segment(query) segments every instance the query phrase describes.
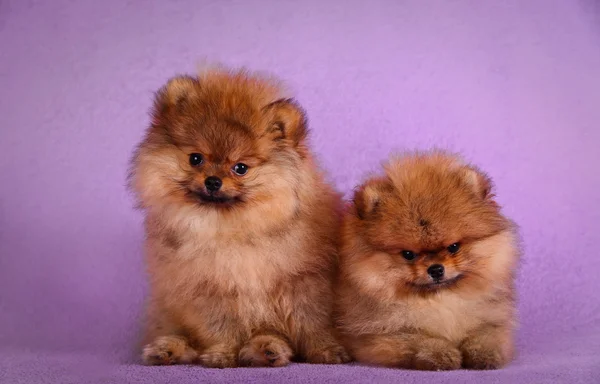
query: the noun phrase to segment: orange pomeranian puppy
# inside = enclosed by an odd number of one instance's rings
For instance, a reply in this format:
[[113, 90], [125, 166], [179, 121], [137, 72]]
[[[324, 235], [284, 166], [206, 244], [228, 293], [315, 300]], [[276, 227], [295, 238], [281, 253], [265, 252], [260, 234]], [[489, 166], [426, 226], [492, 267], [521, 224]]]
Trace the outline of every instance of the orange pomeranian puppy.
[[406, 155], [393, 160], [385, 166], [385, 176], [370, 179], [356, 191], [353, 205], [345, 217], [342, 229], [343, 244], [340, 259], [340, 274], [337, 288], [338, 298], [336, 312], [340, 329], [349, 352], [357, 361], [368, 364], [426, 370], [477, 369], [494, 369], [506, 365], [513, 357], [513, 333], [515, 326], [515, 299], [513, 283], [519, 254], [516, 230], [512, 222], [503, 216], [493, 198], [490, 179], [477, 169], [464, 163], [457, 157], [440, 152]]
[[197, 77], [182, 76], [171, 79], [156, 95], [152, 124], [132, 160], [131, 184], [145, 213], [146, 255], [150, 284], [148, 324], [142, 358], [148, 364], [200, 363], [208, 367], [263, 366], [284, 366], [294, 357], [310, 363], [342, 363], [350, 359], [333, 335], [332, 304], [332, 279], [336, 269], [341, 197], [325, 182], [306, 145], [307, 125], [303, 111], [293, 100], [282, 98], [280, 87], [274, 82], [243, 71], [212, 70]]

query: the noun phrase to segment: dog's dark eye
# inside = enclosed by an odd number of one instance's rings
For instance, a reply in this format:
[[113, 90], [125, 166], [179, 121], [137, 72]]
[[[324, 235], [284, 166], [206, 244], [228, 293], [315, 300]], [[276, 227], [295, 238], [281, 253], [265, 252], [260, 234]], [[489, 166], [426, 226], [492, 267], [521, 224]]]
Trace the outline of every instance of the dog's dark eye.
[[403, 257], [407, 260], [413, 260], [416, 258], [416, 254], [414, 252], [406, 250], [403, 250], [401, 253]]
[[447, 247], [447, 249], [448, 251], [453, 254], [459, 251], [460, 247], [460, 244], [458, 243], [454, 243]]
[[239, 164], [235, 164], [233, 168], [232, 168], [235, 173], [239, 175], [244, 175], [248, 172], [248, 168], [249, 168], [246, 164], [242, 163], [237, 163]]
[[191, 155], [190, 153], [189, 161], [192, 166], [197, 166], [203, 163], [204, 160], [202, 155], [198, 153], [192, 153]]

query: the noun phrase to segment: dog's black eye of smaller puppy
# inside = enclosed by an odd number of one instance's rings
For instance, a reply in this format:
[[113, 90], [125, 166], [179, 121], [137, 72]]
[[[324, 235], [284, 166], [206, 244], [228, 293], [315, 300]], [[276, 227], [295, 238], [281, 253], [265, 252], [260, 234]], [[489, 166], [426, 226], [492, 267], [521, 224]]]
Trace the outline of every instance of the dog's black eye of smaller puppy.
[[447, 247], [447, 249], [448, 251], [453, 254], [459, 251], [460, 247], [460, 244], [458, 243], [454, 243]]
[[416, 254], [414, 252], [406, 250], [403, 250], [401, 253], [403, 257], [407, 260], [413, 260], [416, 258]]
[[233, 170], [236, 174], [241, 175], [243, 175], [247, 173], [249, 168], [246, 164], [242, 163], [239, 163], [234, 165]]
[[202, 155], [198, 153], [192, 153], [191, 155], [190, 153], [189, 161], [192, 166], [197, 166], [203, 163], [204, 160]]

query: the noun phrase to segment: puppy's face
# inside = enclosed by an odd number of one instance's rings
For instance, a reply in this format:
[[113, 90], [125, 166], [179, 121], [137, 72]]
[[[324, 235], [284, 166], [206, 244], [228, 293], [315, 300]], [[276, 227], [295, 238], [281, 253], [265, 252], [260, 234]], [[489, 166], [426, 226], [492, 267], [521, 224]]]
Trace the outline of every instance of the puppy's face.
[[483, 244], [508, 228], [509, 223], [500, 213], [497, 205], [492, 198], [490, 181], [484, 174], [473, 168], [461, 164], [457, 159], [442, 154], [407, 157], [390, 163], [386, 169], [386, 177], [370, 180], [356, 193], [355, 204], [360, 230], [366, 241], [380, 258], [385, 254], [386, 273], [393, 277], [400, 291], [425, 293], [476, 285], [487, 279], [494, 279], [495, 268], [502, 268], [502, 264], [489, 259], [500, 252], [495, 242], [489, 250]]
[[286, 99], [275, 99], [276, 88], [242, 74], [215, 73], [203, 78], [180, 77], [173, 79], [157, 93], [151, 126], [134, 159], [133, 180], [142, 204], [148, 206], [169, 203], [183, 204], [211, 209], [232, 209], [250, 203], [270, 200], [294, 187], [294, 169], [302, 157], [306, 126], [303, 112], [293, 101]]

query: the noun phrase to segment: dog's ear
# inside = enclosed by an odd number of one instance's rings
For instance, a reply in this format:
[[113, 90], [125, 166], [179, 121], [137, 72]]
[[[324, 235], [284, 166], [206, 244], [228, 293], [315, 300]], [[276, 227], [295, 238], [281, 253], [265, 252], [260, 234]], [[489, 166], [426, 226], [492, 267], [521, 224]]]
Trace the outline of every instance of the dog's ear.
[[163, 103], [167, 103], [171, 105], [176, 105], [187, 99], [195, 97], [197, 90], [197, 86], [199, 83], [198, 79], [186, 75], [182, 75], [170, 79], [167, 83], [157, 94], [157, 100]]
[[362, 220], [366, 219], [377, 211], [378, 206], [386, 194], [390, 194], [393, 189], [388, 179], [380, 178], [378, 179], [372, 179], [357, 189], [354, 195], [353, 201], [356, 211], [357, 216]]
[[269, 122], [266, 134], [276, 141], [288, 141], [294, 148], [306, 139], [308, 132], [308, 124], [305, 112], [295, 100], [289, 98], [287, 99], [280, 99], [269, 104], [262, 109], [267, 116]]
[[477, 168], [472, 166], [465, 166], [462, 171], [461, 175], [463, 179], [472, 190], [477, 196], [484, 200], [495, 204], [494, 198], [493, 183], [491, 179], [488, 175]]
[[152, 111], [152, 123], [156, 125], [160, 124], [161, 118], [170, 111], [176, 110], [178, 108], [185, 102], [194, 98], [197, 96], [197, 87], [199, 83], [198, 79], [185, 75], [172, 78], [160, 89], [156, 92], [154, 102], [154, 107]]

